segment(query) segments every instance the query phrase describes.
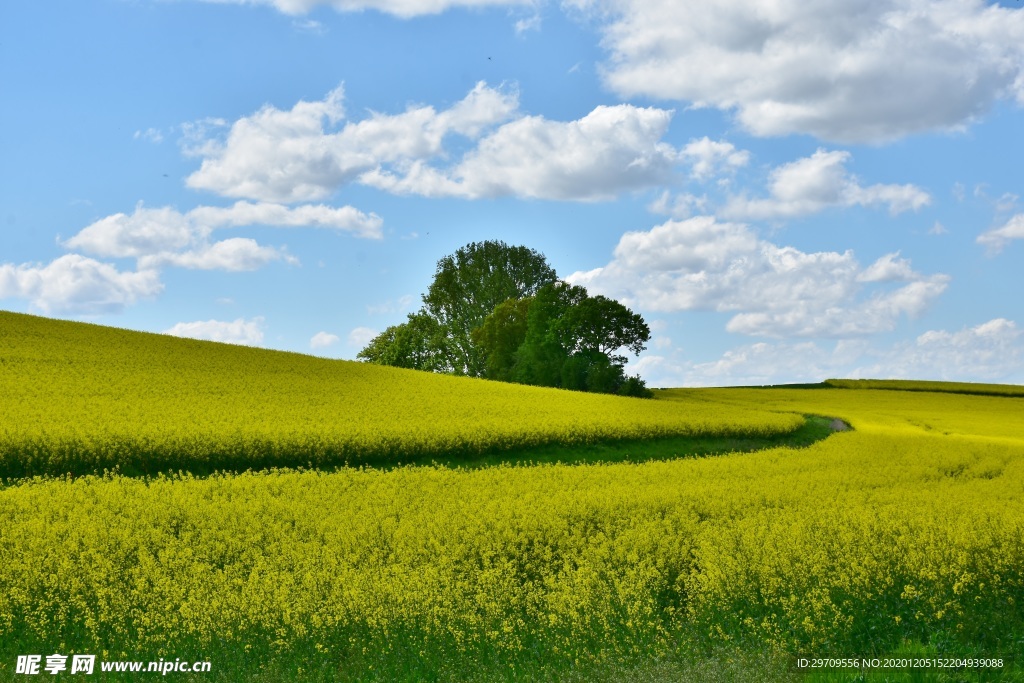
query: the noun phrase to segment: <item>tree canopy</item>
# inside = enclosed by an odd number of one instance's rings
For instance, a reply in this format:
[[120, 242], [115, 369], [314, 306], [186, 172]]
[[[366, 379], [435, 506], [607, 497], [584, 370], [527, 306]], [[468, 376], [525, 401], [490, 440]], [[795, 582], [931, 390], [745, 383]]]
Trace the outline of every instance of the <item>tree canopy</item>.
[[454, 373], [475, 376], [484, 375], [484, 360], [472, 342], [471, 334], [498, 305], [509, 299], [530, 296], [542, 286], [557, 281], [556, 273], [541, 253], [522, 246], [512, 247], [500, 241], [484, 241], [470, 244], [439, 260], [433, 281], [424, 297], [424, 312], [435, 320], [447, 335], [445, 352]]
[[650, 330], [640, 315], [604, 295], [590, 296], [584, 288], [560, 281], [541, 253], [524, 247], [512, 247], [500, 241], [472, 243], [441, 259], [420, 311], [409, 315], [405, 323], [389, 327], [357, 355], [361, 359], [375, 363], [528, 384], [598, 392], [649, 395], [641, 379], [623, 374], [627, 357], [616, 353], [622, 348], [639, 355], [650, 338]]
[[634, 353], [641, 353], [650, 337], [650, 330], [642, 318], [618, 302], [602, 296], [590, 297], [584, 288], [559, 281], [542, 287], [534, 297], [507, 301], [497, 307], [474, 334], [473, 339], [485, 357], [486, 378], [529, 384], [608, 393], [646, 394], [638, 378], [625, 378], [623, 367], [628, 358], [612, 353], [624, 346]]

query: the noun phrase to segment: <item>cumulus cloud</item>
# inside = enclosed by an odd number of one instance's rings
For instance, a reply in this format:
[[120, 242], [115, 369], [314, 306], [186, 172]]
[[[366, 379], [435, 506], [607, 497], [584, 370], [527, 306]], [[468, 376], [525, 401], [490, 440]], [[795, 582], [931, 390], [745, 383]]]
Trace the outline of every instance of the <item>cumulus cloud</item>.
[[310, 347], [314, 349], [320, 349], [329, 347], [339, 342], [341, 338], [336, 335], [322, 331], [313, 336], [310, 341]]
[[1024, 214], [1017, 214], [1012, 217], [1001, 227], [987, 231], [977, 237], [977, 243], [984, 245], [988, 248], [990, 253], [994, 254], [999, 252], [1013, 240], [1024, 239]]
[[351, 12], [374, 10], [403, 18], [409, 18], [417, 16], [438, 14], [453, 8], [475, 8], [495, 6], [503, 7], [521, 5], [530, 6], [536, 4], [536, 0], [203, 0], [204, 2], [229, 3], [233, 4], [270, 6], [287, 15], [303, 15], [319, 7], [329, 7], [341, 12]]
[[1024, 368], [1024, 335], [1014, 322], [1004, 318], [997, 318], [981, 324], [954, 332], [942, 330], [928, 331], [918, 336], [914, 342], [900, 344], [879, 362], [859, 370], [861, 376], [882, 376], [878, 373], [894, 377], [972, 381], [976, 380], [1005, 381]]
[[705, 180], [723, 171], [730, 172], [749, 163], [750, 155], [748, 151], [736, 149], [733, 144], [723, 141], [713, 141], [706, 136], [690, 141], [682, 150], [682, 156], [692, 164], [691, 173], [692, 177], [698, 180]]
[[97, 220], [61, 244], [65, 247], [104, 257], [136, 258], [143, 269], [169, 265], [187, 268], [235, 270], [252, 270], [274, 260], [296, 261], [282, 250], [260, 245], [248, 238], [232, 238], [211, 244], [208, 240], [213, 230], [253, 225], [323, 228], [349, 232], [364, 238], [380, 238], [382, 221], [376, 214], [366, 214], [350, 206], [336, 208], [323, 205], [306, 205], [289, 207], [278, 204], [240, 201], [229, 207], [198, 206], [184, 214], [170, 207], [146, 208], [140, 201], [132, 214], [119, 213]]
[[986, 112], [1000, 99], [1024, 100], [1024, 11], [975, 0], [827, 0], [810, 5], [796, 1], [728, 0], [712, 3], [689, 3], [670, 0], [567, 0], [565, 5], [592, 10], [602, 23], [603, 45], [610, 54], [602, 72], [606, 85], [622, 97], [642, 96], [690, 102], [699, 107], [715, 107], [734, 112], [740, 124], [754, 134], [763, 136], [804, 133], [839, 142], [882, 142], [920, 131], [960, 129]]
[[164, 334], [175, 336], [252, 346], [260, 346], [264, 336], [264, 321], [263, 317], [258, 316], [250, 319], [239, 318], [233, 321], [223, 321], [213, 320], [176, 323], [172, 328], [163, 331]]
[[915, 279], [917, 275], [912, 269], [909, 259], [899, 259], [899, 252], [894, 252], [881, 257], [874, 263], [858, 275], [857, 280], [861, 282], [876, 282], [907, 281]]
[[286, 111], [267, 105], [253, 115], [241, 118], [232, 124], [224, 141], [193, 142], [192, 146], [203, 159], [200, 168], [187, 178], [186, 184], [193, 189], [209, 190], [222, 195], [285, 203], [322, 199], [358, 176], [386, 164], [399, 162], [408, 163], [442, 154], [444, 136], [455, 133], [470, 137], [478, 136], [483, 130], [510, 117], [518, 105], [518, 95], [489, 87], [480, 81], [467, 96], [447, 110], [439, 112], [430, 106], [413, 107], [396, 115], [374, 113], [359, 122], [347, 122], [338, 130], [334, 130], [345, 117], [343, 88], [338, 87], [322, 100], [311, 102], [301, 101]]
[[[652, 386], [667, 387], [698, 386], [748, 386], [783, 383], [814, 382], [841, 375], [842, 361], [835, 357], [848, 354], [825, 350], [815, 342], [768, 343], [760, 342], [729, 349], [714, 361], [696, 362], [658, 354], [645, 355], [627, 367], [627, 372], [638, 374]], [[840, 341], [836, 347], [847, 343]]]
[[239, 227], [249, 225], [264, 225], [278, 227], [326, 228], [352, 233], [359, 237], [378, 239], [382, 237], [382, 219], [374, 213], [367, 214], [350, 206], [334, 207], [321, 204], [315, 205], [309, 204], [290, 207], [279, 204], [262, 202], [256, 203], [240, 201], [229, 207], [200, 206], [190, 211], [188, 215], [202, 228]]
[[204, 270], [247, 271], [257, 270], [270, 262], [283, 259], [292, 264], [298, 264], [297, 259], [286, 254], [283, 250], [259, 245], [256, 241], [248, 238], [230, 238], [183, 252], [162, 252], [155, 254], [141, 256], [138, 261], [140, 268], [155, 268], [167, 265], [190, 269]]
[[371, 328], [359, 326], [350, 331], [347, 340], [349, 346], [361, 349], [371, 342], [380, 332]]
[[31, 305], [46, 314], [82, 314], [89, 315], [119, 312], [139, 299], [154, 296], [164, 289], [155, 270], [119, 271], [114, 266], [75, 254], [67, 254], [47, 264], [0, 264], [0, 298], [26, 298]]
[[866, 340], [841, 340], [832, 344], [807, 341], [760, 342], [729, 349], [716, 359], [704, 362], [696, 362], [658, 353], [647, 354], [630, 364], [626, 371], [641, 374], [652, 387], [754, 385], [820, 381], [827, 378], [928, 379], [950, 381], [1018, 382], [1024, 369], [1024, 335], [1011, 320], [998, 318], [960, 331], [930, 330], [912, 339], [885, 346], [873, 344]]
[[[323, 101], [299, 102], [288, 112], [269, 106], [232, 124], [224, 140], [189, 143], [204, 160], [186, 182], [193, 189], [211, 190], [222, 195], [286, 203], [324, 198], [347, 183], [359, 183], [397, 194], [476, 199], [504, 196], [568, 200], [606, 200], [620, 193], [665, 182], [680, 159], [689, 159], [700, 174], [745, 163], [745, 153], [737, 151], [728, 143], [696, 140], [684, 153], [661, 141], [671, 121], [673, 111], [628, 105], [600, 106], [576, 121], [553, 121], [541, 116], [517, 116], [518, 94], [489, 87], [480, 81], [465, 98], [440, 112], [429, 106], [412, 107], [399, 114], [374, 113], [362, 120], [345, 122], [342, 89], [333, 90]], [[451, 163], [445, 140], [455, 133], [476, 144]]]
[[893, 215], [909, 210], [916, 210], [930, 203], [929, 194], [914, 185], [877, 184], [865, 187], [859, 184], [858, 180], [846, 170], [845, 165], [851, 156], [848, 152], [819, 150], [811, 156], [780, 166], [771, 172], [769, 188], [771, 196], [765, 199], [749, 199], [745, 197], [733, 197], [721, 212], [724, 217], [744, 219], [788, 218], [813, 214], [831, 207], [871, 206], [885, 205]]
[[915, 272], [894, 254], [884, 256], [865, 270], [850, 251], [808, 253], [762, 240], [745, 224], [719, 222], [713, 217], [701, 216], [681, 221], [669, 221], [650, 230], [625, 233], [614, 250], [614, 259], [606, 266], [570, 275], [569, 281], [623, 301], [635, 308], [648, 311], [712, 310], [735, 313], [725, 327], [730, 332], [771, 337], [854, 337], [893, 329], [902, 316], [919, 316], [946, 287], [950, 277], [940, 274], [927, 276]]
[[140, 201], [131, 217], [120, 212], [94, 222], [61, 244], [66, 248], [79, 249], [99, 256], [110, 257], [133, 257], [186, 247], [195, 239], [197, 230], [188, 217], [169, 207], [146, 209]]
[[597, 107], [581, 119], [566, 122], [549, 120], [540, 116], [525, 116], [505, 124], [479, 142], [478, 146], [451, 169], [439, 170], [420, 161], [409, 164], [398, 173], [378, 169], [362, 176], [361, 182], [395, 193], [473, 198], [507, 196], [569, 200], [594, 200], [611, 198], [621, 192], [655, 185], [667, 179], [678, 157], [676, 150], [661, 140], [671, 121], [672, 111], [626, 105]]

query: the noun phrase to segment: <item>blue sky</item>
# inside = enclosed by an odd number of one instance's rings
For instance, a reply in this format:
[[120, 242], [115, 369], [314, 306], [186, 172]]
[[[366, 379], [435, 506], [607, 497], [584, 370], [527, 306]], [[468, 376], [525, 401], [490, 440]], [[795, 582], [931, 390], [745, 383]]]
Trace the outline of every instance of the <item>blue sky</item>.
[[0, 307], [8, 310], [351, 359], [371, 336], [417, 309], [439, 258], [470, 242], [496, 238], [542, 251], [562, 278], [623, 301], [652, 324], [652, 343], [629, 367], [657, 387], [815, 381], [829, 377], [895, 377], [1024, 383], [1024, 297], [1019, 296], [1024, 240], [1021, 160], [1024, 154], [1024, 9], [1012, 2], [889, 0], [681, 3], [664, 0], [220, 0], [57, 0], [45, 3], [7, 2], [0, 11]]

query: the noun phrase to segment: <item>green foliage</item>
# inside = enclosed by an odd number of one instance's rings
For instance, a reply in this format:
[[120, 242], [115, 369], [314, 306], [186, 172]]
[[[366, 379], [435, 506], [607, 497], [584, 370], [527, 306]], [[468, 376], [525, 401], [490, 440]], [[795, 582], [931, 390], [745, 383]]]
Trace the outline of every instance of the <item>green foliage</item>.
[[483, 355], [472, 341], [472, 333], [498, 305], [508, 300], [530, 296], [540, 287], [556, 280], [556, 274], [541, 253], [521, 246], [512, 247], [501, 241], [485, 241], [470, 244], [439, 260], [433, 281], [424, 297], [424, 312], [435, 320], [447, 337], [448, 364], [454, 373], [478, 377], [484, 375], [485, 363]]
[[431, 370], [441, 372], [447, 371], [445, 347], [445, 338], [440, 327], [434, 319], [421, 312], [407, 315], [407, 322], [402, 324], [389, 327], [357, 354], [357, 358], [376, 364], [411, 369]]
[[470, 244], [438, 262], [434, 280], [424, 298], [424, 308], [400, 325], [389, 327], [358, 354], [358, 358], [372, 363], [533, 385], [641, 397], [650, 396], [640, 378], [626, 378], [622, 369], [628, 358], [615, 352], [623, 348], [637, 354], [643, 350], [651, 332], [640, 315], [604, 296], [589, 296], [584, 288], [559, 281], [541, 253], [522, 247], [511, 247], [502, 242], [489, 241]]
[[638, 376], [628, 376], [618, 390], [618, 394], [624, 396], [643, 398], [649, 398], [653, 397], [653, 392], [647, 388], [645, 382]]
[[484, 377], [500, 381], [512, 381], [512, 371], [515, 360], [515, 354], [525, 341], [528, 329], [528, 314], [533, 298], [526, 297], [518, 299], [512, 298], [498, 305], [484, 320], [480, 327], [476, 328], [471, 335], [474, 344], [485, 359]]
[[642, 317], [615, 301], [602, 296], [590, 297], [584, 288], [559, 281], [540, 288], [533, 297], [505, 302], [487, 317], [474, 338], [486, 358], [486, 378], [508, 380], [526, 384], [600, 393], [613, 393], [641, 397], [651, 396], [638, 376], [627, 380], [622, 367], [627, 358], [611, 352], [623, 347], [639, 354], [650, 337], [650, 332]]
[[636, 354], [642, 352], [650, 338], [650, 331], [640, 315], [633, 312], [618, 302], [599, 295], [591, 297], [583, 290], [581, 298], [563, 309], [551, 329], [561, 345], [570, 354], [581, 352], [597, 353], [620, 365], [626, 361], [625, 356], [612, 356], [612, 352], [624, 347]]

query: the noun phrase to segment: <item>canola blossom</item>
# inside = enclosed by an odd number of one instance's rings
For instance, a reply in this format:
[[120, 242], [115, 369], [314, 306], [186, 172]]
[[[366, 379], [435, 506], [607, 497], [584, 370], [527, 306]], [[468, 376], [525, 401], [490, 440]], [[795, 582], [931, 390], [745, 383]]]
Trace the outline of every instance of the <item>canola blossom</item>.
[[[0, 672], [8, 672], [17, 653], [84, 652], [129, 659], [200, 655], [225, 672], [220, 680], [243, 680], [268, 671], [268, 680], [304, 680], [312, 667], [326, 680], [463, 680], [481, 666], [507, 679], [553, 678], [609, 663], [658, 661], [729, 646], [794, 655], [884, 655], [916, 643], [930, 652], [999, 656], [1019, 662], [1024, 650], [1024, 422], [1018, 397], [912, 391], [884, 389], [683, 389], [659, 391], [654, 402], [539, 390], [521, 408], [508, 397], [513, 420], [504, 435], [534, 428], [526, 417], [576, 415], [576, 398], [610, 400], [617, 406], [641, 406], [623, 423], [611, 409], [562, 424], [543, 438], [578, 440], [598, 429], [674, 414], [684, 427], [752, 429], [770, 419], [811, 413], [841, 418], [853, 427], [809, 446], [654, 462], [449, 469], [441, 466], [224, 473], [202, 478], [191, 475], [34, 477], [0, 489]], [[225, 379], [208, 381], [222, 391], [252, 375], [256, 357], [202, 343], [181, 353], [180, 385], [160, 359], [179, 339], [146, 357], [136, 339], [131, 363], [139, 364], [89, 395], [118, 406], [116, 393], [131, 385], [132, 373], [199, 390], [189, 365], [198, 355], [207, 374], [221, 362]], [[472, 399], [482, 403], [493, 384], [466, 380], [418, 388], [414, 380], [430, 375], [399, 373], [402, 383], [379, 385], [383, 403], [434, 419], [416, 423], [425, 435], [466, 427], [443, 408], [444, 387], [480, 389]], [[288, 406], [334, 405], [330, 397], [287, 392], [288, 381], [321, 388], [332, 366], [351, 382], [361, 368], [292, 356], [284, 366], [267, 359], [262, 374], [282, 373], [279, 419], [262, 393], [268, 424], [291, 419]], [[6, 434], [88, 434], [100, 419], [79, 406], [69, 427], [42, 400], [18, 411], [36, 410], [42, 425], [5, 420]], [[130, 404], [155, 440], [191, 405], [168, 389], [142, 408]], [[64, 364], [43, 353], [36, 362], [69, 386], [76, 371], [95, 381], [84, 359]], [[216, 399], [201, 392], [190, 403], [201, 424]], [[20, 388], [6, 387], [55, 399], [55, 387]], [[260, 403], [241, 400], [250, 417]]]
[[5, 399], [0, 419], [0, 476], [101, 472], [115, 468], [142, 473], [182, 469], [203, 471], [290, 466], [316, 467], [333, 465], [386, 464], [437, 455], [475, 454], [554, 443], [579, 444], [607, 440], [693, 435], [767, 435], [791, 432], [804, 423], [794, 412], [712, 406], [699, 401], [686, 405], [507, 384], [165, 336], [0, 312], [0, 393]]
[[894, 648], [904, 639], [941, 640], [1003, 652], [1021, 632], [1024, 594], [1024, 444], [922, 434], [885, 434], [855, 431], [835, 435], [808, 448], [639, 464], [521, 467], [457, 470], [438, 468], [253, 473], [205, 478], [37, 480], [0, 491], [0, 595], [0, 640], [30, 652], [36, 646], [132, 653], [214, 652], [223, 659], [256, 646], [262, 658], [316, 652], [340, 665], [355, 666], [369, 655], [404, 648], [512, 660], [539, 649], [564, 662], [664, 656], [684, 642], [751, 642], [789, 652]]

